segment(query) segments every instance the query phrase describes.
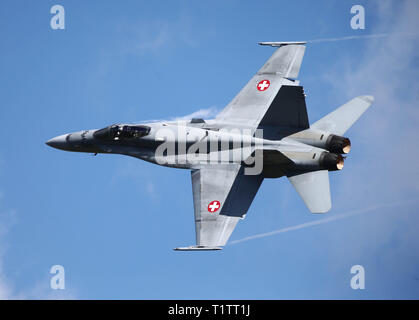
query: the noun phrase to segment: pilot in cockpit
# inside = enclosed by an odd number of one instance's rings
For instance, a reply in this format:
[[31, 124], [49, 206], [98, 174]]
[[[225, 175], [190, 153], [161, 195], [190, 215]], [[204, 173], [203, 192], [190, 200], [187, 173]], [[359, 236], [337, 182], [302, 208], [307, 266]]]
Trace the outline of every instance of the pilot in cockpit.
[[98, 130], [94, 133], [94, 137], [101, 140], [114, 140], [131, 139], [140, 138], [145, 136], [149, 134], [151, 128], [147, 126], [143, 125], [120, 125], [116, 124], [111, 126]]

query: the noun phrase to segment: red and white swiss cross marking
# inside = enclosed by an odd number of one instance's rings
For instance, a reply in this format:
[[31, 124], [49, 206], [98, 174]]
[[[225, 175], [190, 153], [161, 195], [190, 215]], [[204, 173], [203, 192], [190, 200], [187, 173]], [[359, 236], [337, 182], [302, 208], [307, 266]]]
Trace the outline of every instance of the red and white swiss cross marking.
[[218, 210], [220, 207], [221, 206], [219, 201], [215, 200], [211, 202], [210, 202], [208, 206], [208, 211], [210, 212], [214, 212], [218, 211]]
[[257, 88], [260, 91], [264, 91], [268, 89], [270, 85], [270, 81], [268, 80], [263, 80], [258, 83]]

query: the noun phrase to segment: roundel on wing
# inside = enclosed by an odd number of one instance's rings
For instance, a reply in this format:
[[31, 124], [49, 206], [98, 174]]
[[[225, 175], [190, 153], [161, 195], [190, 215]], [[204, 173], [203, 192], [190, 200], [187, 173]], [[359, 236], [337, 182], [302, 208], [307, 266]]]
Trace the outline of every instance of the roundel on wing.
[[257, 88], [260, 91], [265, 91], [269, 88], [270, 84], [270, 81], [265, 79], [266, 80], [262, 80], [258, 83]]
[[217, 200], [215, 200], [213, 201], [208, 204], [208, 208], [207, 208], [209, 212], [213, 213], [217, 211], [218, 211], [221, 206], [220, 202]]

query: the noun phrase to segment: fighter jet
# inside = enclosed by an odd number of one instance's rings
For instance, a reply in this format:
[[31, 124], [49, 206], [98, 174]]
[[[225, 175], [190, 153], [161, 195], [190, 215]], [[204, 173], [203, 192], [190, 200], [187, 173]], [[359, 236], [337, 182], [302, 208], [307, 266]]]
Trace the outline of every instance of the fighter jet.
[[264, 178], [287, 177], [312, 213], [326, 213], [331, 207], [329, 172], [343, 170], [345, 158], [351, 148], [351, 142], [344, 134], [374, 101], [371, 95], [358, 96], [316, 122], [309, 124], [304, 91], [297, 79], [306, 47], [306, 42], [262, 42], [258, 44], [277, 48], [272, 56], [234, 98], [215, 118], [207, 120], [195, 118], [187, 121], [166, 121], [132, 124], [122, 123], [114, 124], [98, 130], [87, 130], [61, 135], [46, 142], [48, 146], [67, 151], [127, 155], [164, 166], [191, 170], [196, 238], [196, 245], [176, 248], [174, 250], [219, 250], [226, 244], [238, 221], [244, 218]]

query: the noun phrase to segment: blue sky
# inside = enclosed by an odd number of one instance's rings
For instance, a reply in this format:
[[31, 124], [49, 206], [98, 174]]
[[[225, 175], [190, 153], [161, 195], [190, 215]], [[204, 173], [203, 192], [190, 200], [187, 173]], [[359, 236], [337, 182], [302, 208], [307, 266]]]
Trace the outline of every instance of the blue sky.
[[[419, 4], [415, 1], [171, 1], [164, 2], [134, 1], [18, 1], [0, 2], [0, 110], [2, 145], [0, 152], [0, 298], [159, 299], [382, 299], [419, 298], [418, 180], [419, 171], [417, 143], [419, 113], [417, 109], [419, 93], [418, 74], [418, 24]], [[311, 215], [286, 179], [265, 180], [244, 221], [239, 224], [231, 237], [231, 241], [358, 211], [363, 213], [308, 227], [228, 245], [220, 252], [173, 252], [173, 247], [193, 244], [195, 238], [191, 184], [189, 171], [165, 168], [124, 156], [69, 153], [46, 147], [45, 141], [59, 134], [86, 129], [100, 128], [112, 123], [170, 118], [187, 115], [199, 110], [221, 110], [274, 51], [255, 45], [259, 41], [294, 41], [387, 33], [384, 38], [324, 42], [308, 44], [299, 78], [306, 91], [309, 119], [313, 122], [355, 96], [369, 94], [376, 97], [374, 105], [348, 132], [353, 147], [342, 172], [331, 174], [333, 209], [325, 215]], [[54, 291], [49, 288], [50, 267], [57, 264], [64, 266], [66, 273], [66, 290]], [[50, 9], [53, 4], [62, 4], [66, 11], [66, 30], [52, 30]], [[350, 8], [355, 4], [365, 5], [366, 30], [352, 30]], [[350, 268], [356, 264], [365, 266], [366, 290], [352, 290]]]

